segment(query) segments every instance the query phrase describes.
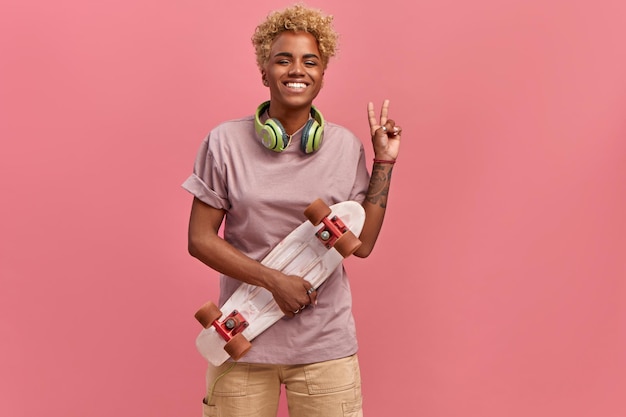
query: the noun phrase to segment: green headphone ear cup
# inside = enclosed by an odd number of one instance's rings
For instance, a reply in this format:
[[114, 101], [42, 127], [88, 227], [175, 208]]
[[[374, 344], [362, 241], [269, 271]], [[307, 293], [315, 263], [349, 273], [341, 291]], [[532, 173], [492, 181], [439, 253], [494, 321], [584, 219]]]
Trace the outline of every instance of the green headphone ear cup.
[[275, 119], [268, 119], [265, 123], [261, 123], [260, 116], [269, 106], [271, 102], [267, 101], [261, 104], [260, 104], [255, 113], [254, 124], [256, 133], [260, 138], [263, 145], [269, 149], [278, 152], [280, 152], [284, 150], [288, 144], [289, 138], [280, 122]]
[[319, 123], [314, 119], [309, 119], [303, 128], [302, 132], [301, 143], [301, 149], [304, 153], [309, 154], [315, 152], [319, 148], [321, 136], [321, 131]]
[[261, 138], [263, 143], [267, 148], [277, 152], [281, 152], [288, 146], [289, 138], [284, 129], [282, 125], [278, 120], [274, 119], [268, 119], [265, 123], [262, 130]]
[[312, 118], [304, 125], [301, 141], [301, 149], [304, 153], [309, 154], [318, 150], [321, 146], [323, 138], [325, 121], [321, 113], [313, 106], [311, 108], [311, 114]]

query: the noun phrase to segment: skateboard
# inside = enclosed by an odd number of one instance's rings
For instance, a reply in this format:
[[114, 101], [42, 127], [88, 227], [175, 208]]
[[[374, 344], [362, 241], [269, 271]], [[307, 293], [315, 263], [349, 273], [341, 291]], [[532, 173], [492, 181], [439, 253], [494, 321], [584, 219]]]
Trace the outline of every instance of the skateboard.
[[[361, 232], [365, 218], [365, 212], [361, 205], [354, 201], [340, 202], [329, 207], [326, 203], [319, 199], [308, 206], [304, 213], [308, 220], [301, 224], [282, 240], [261, 262], [265, 266], [279, 270], [288, 275], [301, 276], [317, 289], [341, 263], [343, 259], [356, 251], [361, 244], [357, 237]], [[194, 315], [204, 328], [196, 338], [196, 346], [200, 354], [212, 364], [218, 366], [230, 358], [236, 361], [245, 355], [252, 346], [252, 340], [283, 317], [283, 313], [274, 300], [271, 292], [261, 287], [243, 283], [224, 304], [220, 310], [212, 301], [205, 303]]]

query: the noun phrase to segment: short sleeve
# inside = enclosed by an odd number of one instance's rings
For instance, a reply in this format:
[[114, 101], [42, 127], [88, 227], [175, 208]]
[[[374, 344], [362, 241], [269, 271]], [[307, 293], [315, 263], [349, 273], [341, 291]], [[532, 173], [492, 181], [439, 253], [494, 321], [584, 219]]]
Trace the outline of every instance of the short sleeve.
[[186, 179], [182, 187], [203, 202], [215, 208], [219, 209], [230, 210], [230, 205], [226, 183], [219, 165], [209, 147], [211, 137], [211, 133], [202, 143], [197, 153], [192, 174]]

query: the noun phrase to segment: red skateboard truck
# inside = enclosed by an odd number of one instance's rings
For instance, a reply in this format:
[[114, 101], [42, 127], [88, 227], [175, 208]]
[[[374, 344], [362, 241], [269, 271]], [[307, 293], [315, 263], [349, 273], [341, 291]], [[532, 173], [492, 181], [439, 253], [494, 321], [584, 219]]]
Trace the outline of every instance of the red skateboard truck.
[[310, 222], [316, 226], [323, 222], [323, 227], [316, 232], [316, 235], [323, 245], [328, 249], [333, 247], [345, 258], [351, 255], [360, 247], [361, 243], [358, 238], [354, 235], [338, 216], [328, 217], [331, 213], [330, 207], [321, 199], [317, 199], [307, 207], [304, 213]]
[[227, 342], [224, 348], [234, 360], [238, 360], [247, 353], [252, 346], [242, 333], [249, 325], [249, 323], [242, 314], [235, 309], [227, 316], [223, 320], [219, 320], [223, 315], [221, 311], [213, 302], [209, 301], [202, 306], [195, 314], [195, 318], [201, 323], [204, 328], [214, 327], [217, 333]]

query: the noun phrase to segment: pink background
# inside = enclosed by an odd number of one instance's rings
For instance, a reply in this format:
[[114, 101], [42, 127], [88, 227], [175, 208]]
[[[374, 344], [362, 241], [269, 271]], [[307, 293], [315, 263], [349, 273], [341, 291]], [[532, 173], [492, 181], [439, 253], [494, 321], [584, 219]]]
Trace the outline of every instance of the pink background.
[[[626, 416], [626, 219], [626, 4], [622, 1], [509, 0], [341, 1], [322, 0], [308, 3], [334, 14], [341, 37], [341, 55], [331, 63], [317, 104], [328, 119], [349, 127], [367, 142], [366, 102], [390, 98], [392, 115], [404, 128], [402, 153], [396, 167], [386, 224], [374, 254], [367, 260], [348, 260], [355, 300], [367, 416], [490, 417], [517, 416], [620, 417]], [[200, 416], [205, 363], [193, 346], [199, 327], [192, 314], [207, 299], [216, 299], [216, 275], [186, 253], [186, 229], [191, 197], [179, 187], [190, 171], [200, 139], [218, 122], [251, 113], [266, 96], [249, 41], [254, 26], [272, 9], [288, 5], [285, 1], [246, 2], [203, 0], [3, 1], [0, 11], [0, 415], [9, 417]]]

